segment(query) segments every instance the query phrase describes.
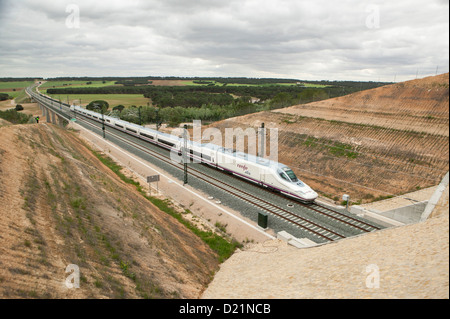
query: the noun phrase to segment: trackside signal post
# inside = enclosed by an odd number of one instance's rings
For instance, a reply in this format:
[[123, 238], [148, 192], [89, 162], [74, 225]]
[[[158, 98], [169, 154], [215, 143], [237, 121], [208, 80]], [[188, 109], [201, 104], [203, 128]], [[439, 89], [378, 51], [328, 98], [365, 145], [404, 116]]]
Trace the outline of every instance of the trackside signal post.
[[265, 150], [264, 151], [265, 141], [265, 134], [264, 123], [262, 123], [261, 126], [260, 130], [259, 128], [260, 134], [260, 140], [259, 153], [259, 157], [264, 158]]
[[184, 127], [183, 136], [183, 150], [182, 154], [183, 158], [184, 174], [184, 180], [183, 185], [187, 184], [188, 183], [187, 168], [187, 126], [185, 123]]
[[101, 112], [102, 116], [102, 128], [103, 138], [105, 138], [105, 127], [104, 112], [103, 107], [100, 107], [99, 104], [95, 103], [94, 106], [95, 108], [99, 108]]
[[101, 110], [102, 118], [102, 126], [103, 138], [105, 138], [105, 126], [104, 111], [102, 106]]
[[346, 210], [348, 210], [349, 204], [349, 202], [350, 196], [346, 194], [344, 194], [342, 198], [343, 201], [346, 201]]

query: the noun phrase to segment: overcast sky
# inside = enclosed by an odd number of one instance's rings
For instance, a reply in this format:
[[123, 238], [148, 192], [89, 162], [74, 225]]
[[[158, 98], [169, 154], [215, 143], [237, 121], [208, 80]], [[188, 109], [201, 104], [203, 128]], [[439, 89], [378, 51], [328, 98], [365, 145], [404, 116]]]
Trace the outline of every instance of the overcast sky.
[[449, 71], [449, 0], [397, 0], [393, 1], [333, 0], [143, 0], [79, 0], [0, 0], [0, 77], [111, 76], [164, 76], [251, 77], [264, 78], [273, 77], [318, 80], [402, 81], [441, 73]]

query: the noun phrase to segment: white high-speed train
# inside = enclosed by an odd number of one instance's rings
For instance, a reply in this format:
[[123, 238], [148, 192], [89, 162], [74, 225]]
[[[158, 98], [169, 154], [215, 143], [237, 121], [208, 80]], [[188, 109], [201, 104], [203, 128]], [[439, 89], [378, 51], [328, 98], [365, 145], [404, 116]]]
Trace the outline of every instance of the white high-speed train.
[[[242, 152], [238, 152], [212, 144], [201, 144], [188, 140], [187, 145], [188, 150], [187, 152], [188, 156], [197, 162], [201, 162], [216, 168], [233, 174], [241, 178], [248, 180], [265, 187], [305, 202], [313, 202], [319, 195], [302, 181], [298, 179], [292, 170], [285, 165], [280, 163], [259, 157], [250, 155]], [[104, 115], [104, 124], [137, 137], [148, 142], [155, 144], [180, 154], [184, 143], [183, 139], [179, 137], [151, 129], [112, 117]], [[87, 118], [100, 122], [102, 122], [102, 115], [96, 112], [90, 111], [79, 106], [71, 105], [70, 110]]]

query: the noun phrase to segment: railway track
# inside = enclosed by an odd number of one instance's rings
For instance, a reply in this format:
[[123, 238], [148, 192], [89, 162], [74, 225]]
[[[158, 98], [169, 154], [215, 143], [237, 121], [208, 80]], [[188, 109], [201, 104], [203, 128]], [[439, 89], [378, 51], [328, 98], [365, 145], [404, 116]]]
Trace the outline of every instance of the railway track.
[[[331, 229], [310, 218], [300, 215], [299, 212], [293, 212], [292, 209], [286, 209], [268, 200], [244, 190], [222, 180], [208, 175], [190, 166], [189, 171], [190, 175], [229, 194], [234, 197], [246, 202], [260, 210], [271, 214], [282, 220], [283, 220], [308, 233], [319, 242], [327, 242], [334, 241], [348, 237], [337, 230]], [[338, 223], [356, 230], [360, 233], [375, 231], [381, 229], [379, 227], [316, 203], [312, 204], [307, 204], [287, 198], [269, 190], [265, 190], [265, 192], [278, 195], [289, 202], [291, 206], [297, 205], [321, 215], [333, 222]], [[158, 152], [152, 150], [127, 138], [125, 138], [109, 130], [108, 134], [112, 134], [117, 139], [127, 144], [131, 145], [137, 149], [159, 160], [180, 170], [183, 170], [183, 166], [170, 160], [170, 158]], [[79, 114], [77, 120], [97, 129], [101, 129], [90, 121], [98, 122], [92, 119], [87, 120]], [[72, 117], [60, 109], [54, 111], [58, 111], [69, 117]], [[131, 136], [135, 136], [129, 133], [113, 128], [116, 130]], [[257, 186], [248, 181], [244, 181], [256, 188]], [[50, 101], [42, 100], [48, 103]]]
[[[203, 181], [208, 184], [218, 188], [233, 196], [250, 204], [262, 211], [269, 213], [285, 221], [290, 223], [317, 238], [321, 241], [334, 241], [347, 237], [337, 231], [326, 227], [318, 223], [268, 201], [249, 192], [243, 190], [224, 181], [206, 174], [190, 166], [189, 171], [189, 175]], [[340, 213], [331, 210], [327, 213], [311, 207], [311, 205], [295, 202], [310, 210], [314, 210], [333, 219], [352, 227], [357, 228], [364, 232], [372, 231], [379, 228], [366, 223], [365, 228], [359, 226], [365, 224], [364, 222], [345, 216], [338, 217]], [[109, 131], [114, 137], [167, 164], [180, 170], [183, 170], [183, 166], [170, 160], [170, 158], [152, 150], [138, 143], [132, 141], [119, 135]], [[99, 129], [99, 127], [91, 123], [92, 119], [86, 120], [78, 117], [78, 121], [81, 121], [88, 125]], [[126, 132], [120, 131], [122, 133], [132, 135]], [[327, 209], [318, 205], [323, 210]]]
[[357, 228], [364, 232], [369, 232], [379, 230], [382, 228], [372, 224], [361, 220], [331, 209], [325, 206], [315, 203], [314, 203], [309, 207], [317, 212], [339, 221], [350, 226]]

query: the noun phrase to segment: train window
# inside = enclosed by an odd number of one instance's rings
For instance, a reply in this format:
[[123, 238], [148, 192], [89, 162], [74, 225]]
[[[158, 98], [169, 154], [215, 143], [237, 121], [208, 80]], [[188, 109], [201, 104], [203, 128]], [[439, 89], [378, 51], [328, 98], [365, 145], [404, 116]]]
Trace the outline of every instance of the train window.
[[118, 127], [122, 128], [124, 127], [116, 123], [115, 125]]
[[198, 152], [191, 149], [190, 152], [190, 154], [200, 157], [202, 156], [202, 154]]
[[285, 173], [289, 176], [289, 179], [293, 182], [297, 182], [298, 180], [298, 179], [295, 174], [292, 170], [286, 167], [286, 168], [283, 169]]
[[137, 133], [137, 131], [129, 128], [127, 127], [126, 126], [126, 130], [130, 131], [134, 133]]
[[140, 132], [142, 133], [139, 134], [150, 139], [154, 139], [153, 136]]
[[279, 172], [280, 177], [287, 181], [289, 181], [288, 177], [286, 176], [287, 175], [282, 172]]
[[203, 159], [208, 160], [206, 161], [211, 161], [211, 157], [207, 155], [203, 154], [201, 154]]
[[172, 146], [172, 148], [175, 144], [172, 143], [161, 139], [158, 139], [158, 141], [169, 146]]

